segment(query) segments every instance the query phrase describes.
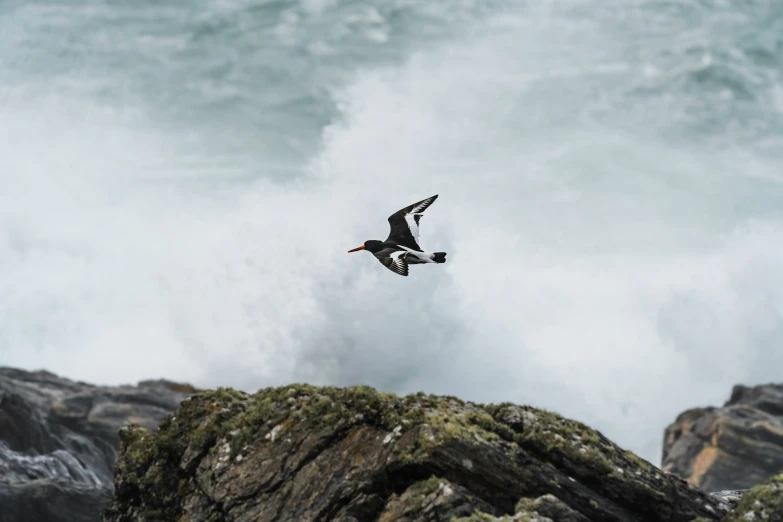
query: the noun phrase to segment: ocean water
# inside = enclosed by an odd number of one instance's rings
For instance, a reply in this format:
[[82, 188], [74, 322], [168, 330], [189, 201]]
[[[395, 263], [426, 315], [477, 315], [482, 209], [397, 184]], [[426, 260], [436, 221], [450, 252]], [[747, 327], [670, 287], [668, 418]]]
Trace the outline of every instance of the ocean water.
[[[552, 409], [598, 428], [618, 443], [659, 465], [663, 428], [687, 407], [722, 404], [734, 384], [783, 381], [783, 4], [774, 0], [547, 1], [147, 0], [8, 0], [0, 4], [0, 365], [47, 370], [89, 382], [120, 383], [159, 377], [248, 390], [293, 382], [344, 385], [366, 383], [387, 391], [447, 393], [482, 402], [512, 401]], [[397, 277], [364, 252], [346, 254], [367, 239], [385, 239], [388, 214], [432, 194], [441, 195], [421, 222], [424, 248], [449, 252], [447, 264], [413, 267], [408, 278]]]

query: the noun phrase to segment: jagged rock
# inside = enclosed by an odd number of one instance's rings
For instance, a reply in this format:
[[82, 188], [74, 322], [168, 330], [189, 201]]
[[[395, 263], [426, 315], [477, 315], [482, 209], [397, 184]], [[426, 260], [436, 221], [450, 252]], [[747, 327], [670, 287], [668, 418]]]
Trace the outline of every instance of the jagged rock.
[[177, 407], [184, 398], [197, 391], [189, 386], [165, 381], [144, 381], [137, 386], [101, 387], [64, 379], [45, 371], [29, 372], [8, 368], [0, 368], [0, 522], [97, 522], [113, 490], [113, 477], [120, 427], [132, 422], [154, 430], [163, 418]]
[[735, 508], [740, 500], [747, 490], [722, 490], [724, 491], [711, 492], [710, 494], [715, 498], [726, 504], [726, 505], [730, 510]]
[[730, 513], [724, 518], [722, 522], [783, 522], [783, 473], [775, 476], [754, 487], [745, 493], [740, 500], [735, 510]]
[[708, 491], [738, 489], [747, 489], [778, 473], [783, 467], [783, 385], [763, 385], [754, 387], [735, 386], [730, 399], [720, 408], [708, 407], [688, 410], [679, 415], [674, 423], [667, 428], [665, 433], [662, 466], [664, 470], [682, 477], [690, 483]]
[[550, 493], [535, 499], [524, 499], [517, 504], [514, 515], [498, 517], [478, 511], [469, 517], [457, 519], [453, 522], [591, 522], [588, 518], [572, 509], [558, 498]]
[[400, 398], [365, 387], [336, 388], [295, 385], [264, 389], [252, 395], [224, 388], [194, 395], [161, 424], [158, 434], [133, 426], [122, 429], [114, 499], [102, 518], [105, 522], [180, 521], [194, 522], [335, 521], [353, 522], [434, 521], [476, 517], [497, 517], [535, 514], [541, 522], [617, 522], [717, 520], [728, 511], [727, 504], [623, 450], [589, 427], [544, 410], [510, 404], [480, 405], [452, 398], [418, 394]]
[[[551, 494], [547, 494], [534, 500], [524, 499], [516, 507], [514, 515], [497, 517], [479, 511], [470, 516], [451, 520], [451, 522], [591, 522], [587, 518], [573, 510], [559, 499]], [[709, 494], [724, 504], [720, 512], [729, 512], [735, 508], [744, 491], [723, 491]], [[709, 522], [711, 518], [699, 517], [690, 522]], [[720, 522], [727, 522], [727, 518], [722, 518]]]

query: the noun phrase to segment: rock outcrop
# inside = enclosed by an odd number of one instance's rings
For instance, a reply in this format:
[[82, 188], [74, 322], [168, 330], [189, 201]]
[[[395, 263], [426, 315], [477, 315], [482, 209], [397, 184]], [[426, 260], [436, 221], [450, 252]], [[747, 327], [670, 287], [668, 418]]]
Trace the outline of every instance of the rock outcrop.
[[747, 489], [769, 478], [783, 470], [783, 385], [762, 385], [754, 387], [735, 386], [729, 400], [720, 408], [710, 407], [687, 410], [678, 416], [675, 422], [665, 430], [662, 468], [685, 479], [690, 483], [708, 491], [728, 489]]
[[722, 522], [783, 522], [783, 474], [779, 474], [768, 479], [745, 493], [739, 501], [738, 506], [724, 518]]
[[113, 503], [104, 513], [103, 522], [335, 521], [352, 522], [511, 520], [549, 522], [685, 522], [718, 520], [731, 510], [729, 502], [709, 494], [623, 450], [593, 429], [545, 410], [511, 404], [479, 405], [453, 398], [418, 394], [399, 398], [366, 387], [336, 388], [293, 385], [266, 389], [251, 395], [228, 389], [201, 392], [184, 401], [181, 407], [161, 424], [157, 434], [137, 425], [122, 429]]
[[132, 422], [154, 431], [167, 414], [177, 408], [183, 399], [197, 391], [189, 386], [163, 381], [144, 381], [135, 386], [101, 387], [65, 379], [44, 371], [30, 372], [0, 367], [0, 522], [96, 522], [113, 492], [113, 477], [116, 460], [120, 427]]

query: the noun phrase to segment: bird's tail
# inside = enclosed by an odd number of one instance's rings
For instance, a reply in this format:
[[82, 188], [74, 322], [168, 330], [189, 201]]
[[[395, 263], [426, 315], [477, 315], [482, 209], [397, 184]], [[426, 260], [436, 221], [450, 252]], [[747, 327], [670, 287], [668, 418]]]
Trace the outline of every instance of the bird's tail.
[[433, 261], [436, 263], [445, 263], [446, 261], [446, 255], [448, 255], [444, 252], [434, 252], [433, 255]]

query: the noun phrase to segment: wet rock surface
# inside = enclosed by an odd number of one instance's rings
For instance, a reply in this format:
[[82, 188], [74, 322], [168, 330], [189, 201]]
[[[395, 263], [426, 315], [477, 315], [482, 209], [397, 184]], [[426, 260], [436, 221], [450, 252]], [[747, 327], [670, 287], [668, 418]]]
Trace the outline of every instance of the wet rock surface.
[[710, 494], [717, 499], [723, 502], [731, 509], [735, 508], [740, 500], [747, 490], [722, 490], [724, 491], [712, 492]]
[[763, 385], [753, 387], [735, 386], [729, 400], [720, 408], [711, 407], [691, 409], [684, 412], [665, 430], [662, 468], [685, 479], [690, 483], [708, 491], [739, 489], [747, 489], [773, 476], [783, 470], [783, 385]]
[[136, 386], [102, 387], [68, 380], [44, 371], [32, 372], [0, 367], [0, 522], [94, 522], [100, 520], [101, 512], [113, 491], [113, 473], [116, 460], [120, 427], [133, 422], [154, 431], [167, 414], [177, 408], [181, 401], [197, 390], [188, 386], [166, 381], [145, 381]]
[[707, 493], [625, 451], [589, 427], [544, 410], [511, 404], [479, 405], [453, 398], [419, 394], [401, 397], [380, 393], [368, 387], [330, 388], [294, 385], [265, 389], [251, 395], [228, 389], [202, 392], [184, 401], [180, 409], [162, 423], [158, 434], [136, 426], [121, 429], [121, 447], [115, 479], [115, 495], [103, 518], [105, 522], [173, 521], [204, 522], [233, 521], [367, 521], [536, 520], [542, 522], [616, 522], [720, 520], [730, 509], [729, 501]]

